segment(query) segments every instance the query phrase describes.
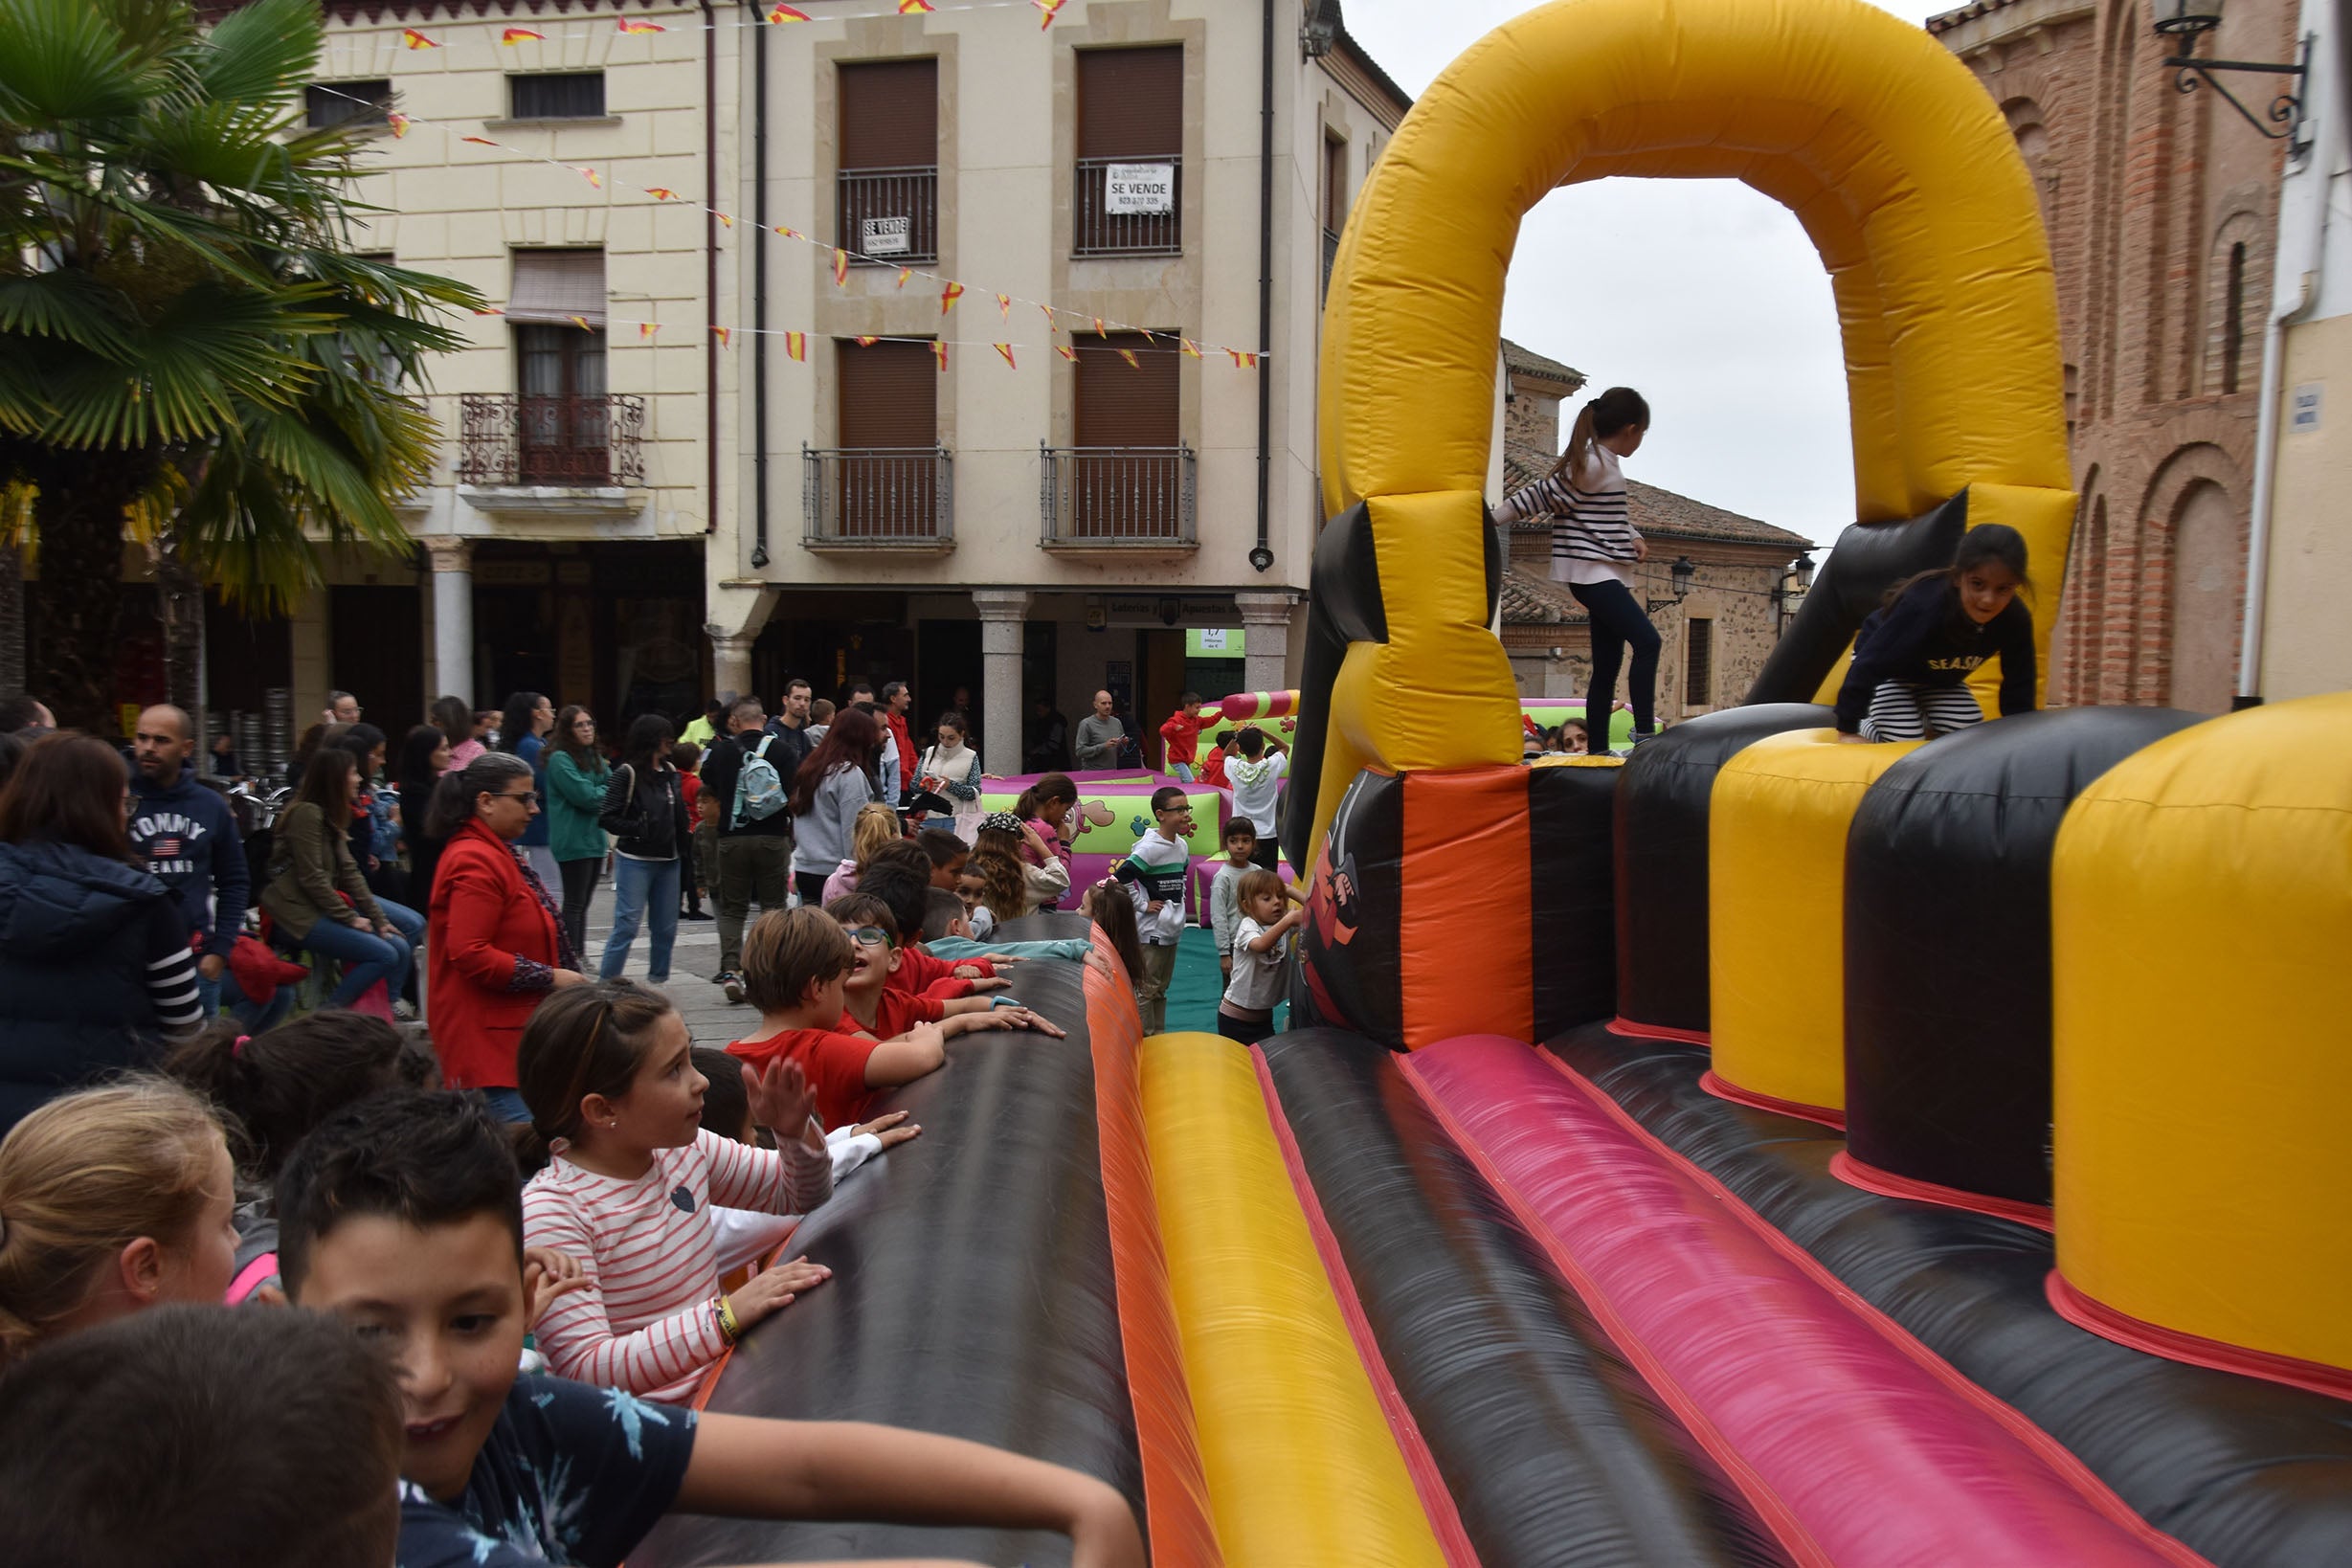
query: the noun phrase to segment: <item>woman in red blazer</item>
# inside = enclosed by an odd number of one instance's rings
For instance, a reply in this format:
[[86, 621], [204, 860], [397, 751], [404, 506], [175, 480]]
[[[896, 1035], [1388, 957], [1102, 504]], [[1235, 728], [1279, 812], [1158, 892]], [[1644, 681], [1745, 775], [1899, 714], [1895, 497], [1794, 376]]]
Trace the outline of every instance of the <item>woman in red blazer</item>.
[[435, 874], [428, 918], [430, 1031], [449, 1087], [480, 1089], [502, 1119], [526, 1123], [530, 1116], [516, 1088], [516, 1052], [523, 1027], [550, 989], [584, 982], [549, 893], [516, 846], [540, 808], [530, 765], [510, 752], [485, 752], [444, 775], [435, 790], [428, 831], [447, 838]]

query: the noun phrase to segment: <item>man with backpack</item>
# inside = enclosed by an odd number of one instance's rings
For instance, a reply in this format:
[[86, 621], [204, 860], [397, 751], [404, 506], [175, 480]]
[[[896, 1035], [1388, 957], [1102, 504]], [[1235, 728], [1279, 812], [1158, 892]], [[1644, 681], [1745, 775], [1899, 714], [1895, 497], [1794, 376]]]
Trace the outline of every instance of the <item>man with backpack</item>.
[[791, 750], [767, 730], [763, 706], [756, 696], [735, 701], [727, 717], [728, 735], [714, 741], [701, 768], [702, 799], [714, 803], [718, 816], [717, 924], [721, 947], [720, 969], [713, 981], [725, 987], [729, 1002], [743, 999], [738, 972], [742, 934], [754, 898], [764, 912], [786, 909], [790, 891], [793, 818], [786, 807], [795, 765]]

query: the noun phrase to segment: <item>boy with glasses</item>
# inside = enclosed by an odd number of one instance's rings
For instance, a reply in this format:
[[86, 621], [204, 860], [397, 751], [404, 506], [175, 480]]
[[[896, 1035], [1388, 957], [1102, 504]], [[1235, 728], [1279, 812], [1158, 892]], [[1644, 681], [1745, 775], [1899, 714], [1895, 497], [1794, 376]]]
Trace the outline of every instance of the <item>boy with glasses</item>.
[[1151, 799], [1154, 826], [1139, 838], [1130, 856], [1113, 870], [1113, 878], [1127, 887], [1136, 908], [1143, 974], [1136, 977], [1136, 991], [1145, 1035], [1159, 1033], [1165, 1028], [1165, 995], [1173, 978], [1179, 937], [1183, 927], [1184, 885], [1190, 862], [1189, 840], [1196, 829], [1189, 798], [1182, 789], [1168, 785], [1155, 791]]

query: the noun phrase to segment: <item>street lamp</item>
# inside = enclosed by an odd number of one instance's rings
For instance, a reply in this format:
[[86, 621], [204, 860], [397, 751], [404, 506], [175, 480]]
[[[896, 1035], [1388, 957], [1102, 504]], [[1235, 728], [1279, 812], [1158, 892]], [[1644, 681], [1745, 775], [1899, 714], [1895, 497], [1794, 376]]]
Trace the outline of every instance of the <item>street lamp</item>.
[[[2305, 34], [2294, 65], [2203, 58], [2194, 56], [2198, 37], [2220, 27], [2222, 0], [2156, 0], [2154, 30], [2162, 37], [2179, 40], [2180, 54], [2162, 59], [2163, 67], [2177, 71], [2176, 89], [2183, 94], [2193, 92], [2201, 81], [2214, 90], [2265, 138], [2290, 141], [2289, 154], [2298, 156], [2309, 146], [2308, 138], [2299, 136], [2312, 38]], [[2259, 119], [2215, 77], [2219, 71], [2288, 76], [2291, 83], [2273, 100]]]
[[1695, 574], [1695, 565], [1688, 555], [1676, 557], [1670, 569], [1671, 598], [1646, 601], [1646, 612], [1651, 615], [1684, 600], [1691, 587]]
[[1782, 578], [1769, 593], [1776, 612], [1776, 629], [1784, 629], [1792, 601], [1801, 604], [1814, 578], [1816, 567], [1808, 552], [1801, 552], [1800, 556], [1788, 567]]

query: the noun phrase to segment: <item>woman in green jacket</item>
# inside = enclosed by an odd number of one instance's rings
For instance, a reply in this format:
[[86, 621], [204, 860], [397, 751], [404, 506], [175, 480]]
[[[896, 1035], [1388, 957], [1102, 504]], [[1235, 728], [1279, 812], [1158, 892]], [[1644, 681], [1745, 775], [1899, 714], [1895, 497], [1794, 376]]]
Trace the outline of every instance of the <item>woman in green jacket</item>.
[[351, 853], [348, 832], [357, 782], [358, 759], [339, 746], [316, 750], [306, 764], [291, 806], [276, 820], [271, 880], [258, 901], [280, 935], [342, 965], [342, 982], [326, 1002], [329, 1007], [354, 1007], [379, 979], [387, 984], [387, 1002], [381, 1016], [391, 1016], [390, 998], [402, 991], [426, 922], [412, 909], [372, 895]]
[[596, 746], [596, 723], [588, 709], [574, 704], [562, 709], [546, 750], [547, 811], [550, 850], [558, 867], [561, 886], [561, 919], [575, 952], [584, 952], [587, 915], [596, 878], [605, 861], [610, 843], [599, 822], [610, 767]]

